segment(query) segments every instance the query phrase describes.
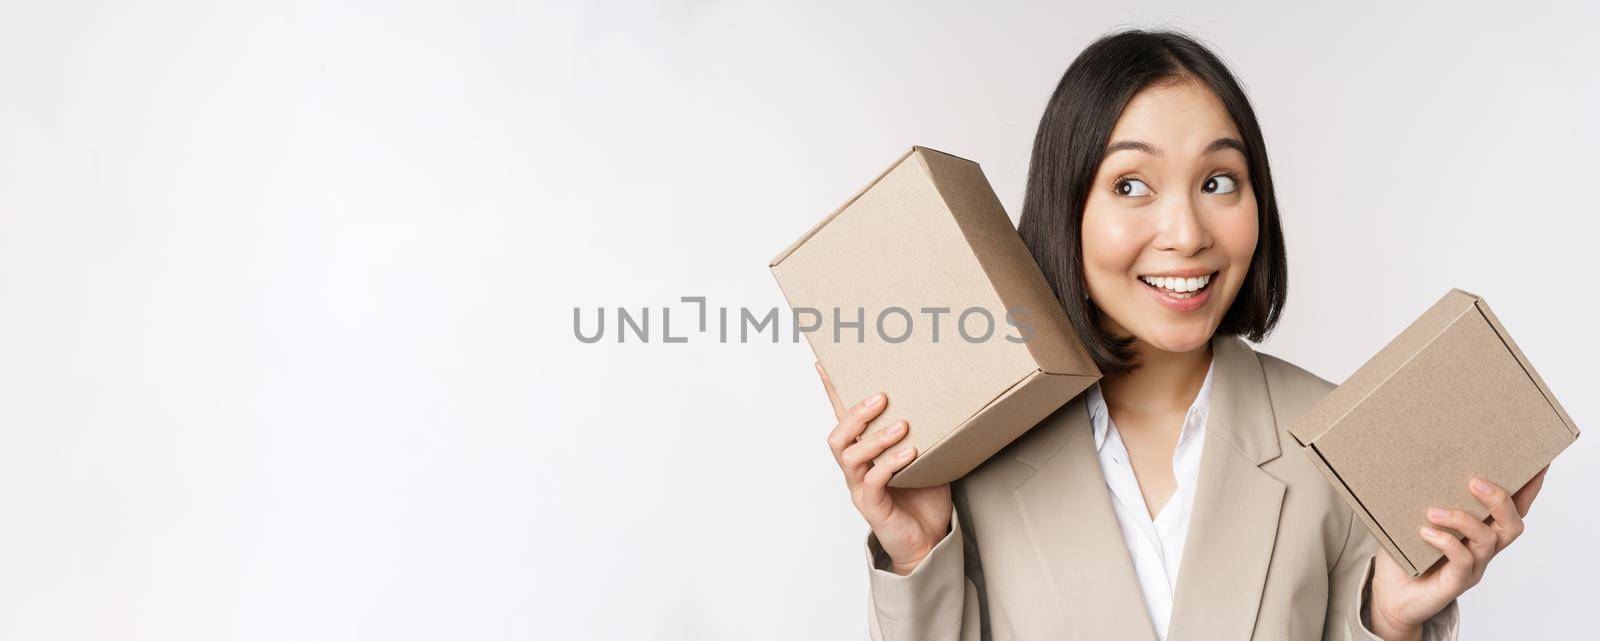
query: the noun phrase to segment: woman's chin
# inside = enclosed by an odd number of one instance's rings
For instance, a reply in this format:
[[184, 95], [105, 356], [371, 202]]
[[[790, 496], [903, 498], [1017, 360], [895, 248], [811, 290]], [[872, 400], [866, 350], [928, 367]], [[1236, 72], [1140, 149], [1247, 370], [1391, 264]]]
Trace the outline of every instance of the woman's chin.
[[1209, 331], [1169, 331], [1157, 332], [1147, 336], [1140, 336], [1141, 340], [1155, 349], [1171, 353], [1187, 353], [1205, 347], [1209, 342], [1213, 333]]

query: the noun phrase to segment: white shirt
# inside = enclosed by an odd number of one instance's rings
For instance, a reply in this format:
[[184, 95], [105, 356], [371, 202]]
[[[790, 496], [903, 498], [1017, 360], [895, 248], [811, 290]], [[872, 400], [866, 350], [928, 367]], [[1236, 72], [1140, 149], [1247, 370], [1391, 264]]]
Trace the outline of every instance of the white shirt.
[[1185, 416], [1172, 462], [1177, 488], [1154, 519], [1150, 518], [1127, 451], [1110, 417], [1099, 384], [1090, 387], [1087, 403], [1093, 427], [1095, 443], [1105, 481], [1113, 497], [1112, 503], [1138, 578], [1151, 621], [1161, 640], [1165, 641], [1172, 612], [1174, 592], [1192, 509], [1211, 397], [1213, 362], [1195, 399]]

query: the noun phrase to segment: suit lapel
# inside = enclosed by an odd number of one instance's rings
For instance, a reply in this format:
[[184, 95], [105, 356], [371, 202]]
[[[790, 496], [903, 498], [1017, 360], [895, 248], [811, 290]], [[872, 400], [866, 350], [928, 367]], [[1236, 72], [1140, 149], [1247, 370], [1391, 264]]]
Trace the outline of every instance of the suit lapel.
[[[1237, 337], [1216, 337], [1212, 342], [1215, 364], [1212, 397], [1193, 512], [1179, 572], [1168, 641], [1251, 638], [1275, 541], [1285, 485], [1258, 467], [1282, 454], [1278, 433], [1259, 359], [1251, 348]], [[1036, 558], [1079, 640], [1133, 639], [1151, 641], [1157, 638], [1102, 475], [1084, 396], [1077, 397], [1037, 429], [1042, 443], [1017, 457], [1037, 470], [1013, 492]]]
[[1277, 429], [1259, 359], [1241, 339], [1232, 336], [1213, 339], [1214, 369], [1212, 408], [1207, 418], [1204, 447], [1189, 531], [1181, 560], [1168, 641], [1251, 638], [1276, 537], [1285, 486], [1258, 466], [1281, 455]]
[[1099, 463], [1084, 396], [1079, 396], [1055, 415], [1056, 425], [1040, 426], [1057, 433], [1048, 435], [1062, 444], [1045, 450], [1040, 461], [1018, 456], [1037, 469], [1014, 493], [1037, 561], [1080, 641], [1135, 639], [1149, 641], [1156, 639], [1132, 563], [1121, 533]]

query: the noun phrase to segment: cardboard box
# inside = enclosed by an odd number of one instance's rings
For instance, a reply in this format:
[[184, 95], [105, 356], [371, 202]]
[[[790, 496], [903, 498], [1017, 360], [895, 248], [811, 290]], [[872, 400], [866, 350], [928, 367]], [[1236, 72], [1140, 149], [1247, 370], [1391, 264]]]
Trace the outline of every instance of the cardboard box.
[[[875, 435], [900, 417], [909, 421], [909, 434], [884, 457], [911, 443], [919, 456], [890, 480], [891, 487], [934, 486], [960, 478], [1097, 380], [1100, 374], [976, 162], [915, 146], [878, 177], [770, 262], [771, 270], [793, 309], [818, 309], [822, 327], [805, 336], [847, 406], [883, 389], [890, 399], [886, 410], [866, 427], [865, 436]], [[835, 319], [866, 325], [863, 333], [850, 326], [838, 332]], [[947, 313], [922, 311], [947, 307]]]
[[1424, 511], [1433, 506], [1462, 509], [1483, 520], [1489, 514], [1467, 489], [1470, 477], [1477, 474], [1515, 493], [1578, 437], [1579, 430], [1481, 297], [1454, 288], [1306, 415], [1293, 423], [1289, 431], [1391, 556], [1414, 577], [1426, 571], [1443, 555], [1417, 534], [1428, 523]]

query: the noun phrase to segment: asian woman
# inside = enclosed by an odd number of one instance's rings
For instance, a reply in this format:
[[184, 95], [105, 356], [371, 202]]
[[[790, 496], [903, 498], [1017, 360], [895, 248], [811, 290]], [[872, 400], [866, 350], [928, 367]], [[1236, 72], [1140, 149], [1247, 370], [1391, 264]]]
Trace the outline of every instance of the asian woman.
[[[1545, 472], [1515, 493], [1477, 479], [1462, 479], [1493, 516], [1485, 523], [1452, 505], [1430, 509], [1429, 522], [1464, 534], [1464, 541], [1430, 527], [1415, 533], [1444, 553], [1443, 561], [1415, 579], [1377, 549], [1373, 536], [1308, 461], [1294, 453], [1287, 423], [1313, 407], [1334, 385], [1292, 364], [1252, 349], [1279, 320], [1287, 296], [1287, 260], [1264, 139], [1246, 94], [1220, 59], [1191, 37], [1166, 31], [1126, 31], [1096, 40], [1069, 66], [1045, 109], [1035, 138], [1019, 232], [1103, 374], [1103, 379], [962, 479], [936, 488], [890, 488], [886, 482], [917, 453], [897, 444], [909, 430], [903, 420], [863, 440], [864, 425], [890, 407], [893, 389], [862, 399], [839, 399], [818, 366], [838, 419], [827, 440], [856, 507], [868, 523], [869, 631], [877, 641], [952, 641], [1048, 639], [1193, 641], [1254, 639], [1456, 640], [1459, 626], [1458, 596], [1478, 582], [1494, 555], [1517, 539]], [[871, 464], [884, 451], [898, 452], [890, 464]]]

